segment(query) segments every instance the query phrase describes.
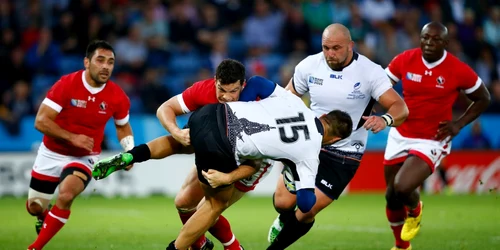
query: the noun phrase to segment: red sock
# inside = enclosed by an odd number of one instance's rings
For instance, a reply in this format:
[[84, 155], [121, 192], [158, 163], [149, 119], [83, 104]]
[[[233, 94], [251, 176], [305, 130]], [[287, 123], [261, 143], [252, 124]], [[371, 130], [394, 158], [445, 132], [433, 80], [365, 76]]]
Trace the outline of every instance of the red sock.
[[228, 221], [224, 216], [220, 215], [217, 221], [209, 230], [209, 232], [223, 244], [225, 250], [240, 250], [240, 244], [232, 232], [231, 229], [230, 225]]
[[[205, 235], [203, 235], [195, 241], [191, 247], [193, 250], [197, 250], [201, 248], [205, 243], [206, 242], [206, 238]], [[196, 211], [192, 211], [185, 213], [178, 211], [180, 219], [184, 225], [188, 220]]]
[[70, 210], [64, 210], [60, 209], [56, 206], [53, 207], [46, 218], [45, 218], [43, 226], [35, 242], [31, 244], [28, 248], [30, 249], [34, 248], [38, 250], [43, 248], [60, 229], [64, 226], [68, 219], [70, 215]]
[[420, 215], [422, 206], [421, 204], [422, 204], [419, 200], [419, 202], [416, 208], [412, 209], [408, 209], [408, 216], [413, 217], [418, 217]]
[[386, 215], [390, 224], [391, 229], [392, 229], [395, 240], [395, 243], [396, 247], [405, 249], [409, 247], [410, 246], [410, 242], [402, 240], [400, 235], [401, 235], [402, 228], [407, 215], [407, 211], [404, 207], [398, 210], [391, 210], [386, 207]]

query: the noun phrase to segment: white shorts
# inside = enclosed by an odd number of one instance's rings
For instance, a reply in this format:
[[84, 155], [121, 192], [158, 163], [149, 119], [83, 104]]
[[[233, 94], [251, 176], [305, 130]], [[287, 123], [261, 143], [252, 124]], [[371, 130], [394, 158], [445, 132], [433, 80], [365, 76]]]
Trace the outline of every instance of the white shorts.
[[396, 128], [391, 128], [388, 137], [387, 145], [384, 156], [384, 165], [388, 166], [391, 165], [395, 165], [403, 163], [410, 154], [418, 157], [425, 161], [428, 164], [432, 172], [439, 165], [443, 158], [449, 154], [451, 149], [451, 142], [447, 143], [443, 141], [442, 142], [433, 140], [423, 139], [419, 139], [403, 137], [397, 130]]
[[254, 190], [257, 184], [263, 179], [267, 176], [268, 176], [271, 171], [274, 164], [274, 160], [264, 160], [261, 167], [256, 173], [249, 177], [245, 179], [243, 179], [235, 183], [235, 187], [239, 190], [243, 192], [248, 192]]
[[42, 143], [39, 148], [34, 164], [31, 174], [34, 178], [44, 181], [59, 182], [59, 178], [64, 168], [69, 167], [74, 167], [78, 168], [88, 173], [90, 177], [92, 171], [94, 163], [98, 161], [100, 155], [92, 155], [80, 157], [69, 156], [60, 154], [54, 152], [49, 149]]

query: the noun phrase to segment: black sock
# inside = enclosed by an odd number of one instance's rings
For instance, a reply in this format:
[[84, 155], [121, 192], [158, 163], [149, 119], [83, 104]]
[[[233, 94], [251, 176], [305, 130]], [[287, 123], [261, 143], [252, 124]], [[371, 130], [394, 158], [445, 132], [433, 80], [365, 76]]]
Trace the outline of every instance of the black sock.
[[278, 235], [275, 240], [266, 250], [282, 250], [286, 248], [292, 244], [305, 234], [313, 227], [314, 221], [310, 223], [303, 223], [298, 221], [294, 213], [281, 214], [280, 219], [284, 224], [282, 229]]
[[171, 242], [166, 249], [167, 250], [177, 250], [177, 248], [175, 246], [175, 240]]
[[126, 152], [132, 154], [133, 158], [131, 162], [131, 164], [138, 162], [141, 162], [149, 160], [151, 157], [151, 152], [147, 144], [141, 144]]

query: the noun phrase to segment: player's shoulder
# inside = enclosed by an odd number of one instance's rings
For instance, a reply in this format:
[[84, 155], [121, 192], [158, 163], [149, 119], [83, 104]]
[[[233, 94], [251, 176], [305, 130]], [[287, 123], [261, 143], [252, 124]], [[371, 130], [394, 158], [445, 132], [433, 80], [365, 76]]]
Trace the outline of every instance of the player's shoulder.
[[416, 58], [419, 59], [422, 57], [422, 53], [420, 48], [412, 48], [414, 49], [409, 49], [402, 52], [395, 57], [396, 58], [404, 60], [411, 60]]
[[59, 80], [60, 84], [65, 85], [71, 85], [78, 84], [82, 83], [82, 77], [84, 70], [80, 70], [61, 76]]
[[301, 61], [299, 63], [296, 68], [299, 70], [304, 71], [317, 71], [317, 70], [324, 61], [324, 57], [322, 52], [319, 52], [319, 53], [311, 55], [308, 56]]
[[105, 92], [106, 93], [110, 93], [108, 94], [115, 98], [118, 99], [124, 98], [125, 99], [129, 99], [126, 93], [125, 92], [118, 84], [111, 80], [108, 80], [105, 87], [106, 88], [110, 90]]
[[447, 52], [446, 53], [446, 58], [444, 60], [445, 63], [449, 64], [448, 67], [451, 63], [452, 66], [463, 67], [468, 67], [468, 65], [464, 62], [462, 61], [457, 57], [451, 53]]
[[194, 84], [188, 88], [197, 92], [207, 92], [213, 89], [215, 89], [215, 79], [213, 78], [209, 78], [211, 79], [206, 79], [195, 82]]
[[381, 65], [374, 62], [372, 60], [365, 56], [356, 52], [354, 52], [353, 58], [357, 64], [363, 67], [363, 69], [369, 68], [370, 69], [380, 69], [381, 67]]

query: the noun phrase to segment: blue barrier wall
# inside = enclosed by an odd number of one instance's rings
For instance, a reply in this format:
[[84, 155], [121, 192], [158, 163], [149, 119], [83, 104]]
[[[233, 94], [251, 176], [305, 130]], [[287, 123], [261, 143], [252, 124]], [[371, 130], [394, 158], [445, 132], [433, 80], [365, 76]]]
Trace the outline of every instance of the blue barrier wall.
[[[34, 117], [28, 117], [23, 120], [21, 124], [21, 132], [19, 136], [11, 136], [2, 128], [0, 128], [0, 151], [6, 152], [9, 151], [27, 151], [36, 150], [42, 138], [42, 134], [34, 129]], [[155, 116], [143, 115], [132, 115], [130, 120], [135, 136], [136, 144], [144, 143], [162, 135], [168, 134], [159, 123]], [[482, 115], [480, 119], [484, 133], [490, 140], [494, 148], [500, 148], [500, 116], [496, 115]], [[388, 129], [376, 134], [370, 133], [367, 148], [369, 150], [384, 150], [386, 144]], [[120, 150], [120, 146], [116, 136], [116, 131], [111, 120], [105, 130], [107, 144], [111, 150]], [[465, 137], [469, 135], [470, 131], [470, 125], [464, 128], [458, 136], [453, 139], [453, 149], [459, 149]], [[182, 126], [187, 122], [188, 116], [182, 116], [177, 119], [179, 125]]]

